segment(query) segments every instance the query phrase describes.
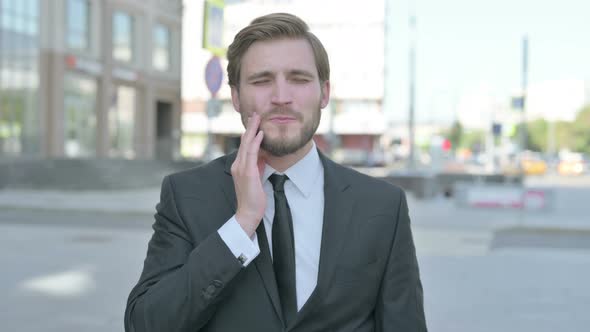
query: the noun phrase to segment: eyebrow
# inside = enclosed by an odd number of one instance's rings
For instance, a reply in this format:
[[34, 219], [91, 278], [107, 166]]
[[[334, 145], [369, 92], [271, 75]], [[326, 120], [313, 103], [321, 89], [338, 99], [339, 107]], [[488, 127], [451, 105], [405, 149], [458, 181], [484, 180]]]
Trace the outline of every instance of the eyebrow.
[[247, 77], [247, 81], [253, 81], [262, 78], [272, 77], [274, 75], [269, 71], [261, 71], [263, 72], [258, 72], [251, 75]]
[[305, 76], [310, 78], [314, 78], [315, 76], [314, 74], [308, 71], [304, 70], [291, 70], [290, 72], [289, 70], [289, 75], [292, 76]]
[[[253, 81], [262, 78], [266, 78], [273, 77], [275, 74], [270, 71], [262, 71], [253, 74], [247, 77], [247, 81]], [[305, 70], [295, 69], [288, 72], [288, 76], [303, 76], [311, 78], [315, 78], [314, 74]]]

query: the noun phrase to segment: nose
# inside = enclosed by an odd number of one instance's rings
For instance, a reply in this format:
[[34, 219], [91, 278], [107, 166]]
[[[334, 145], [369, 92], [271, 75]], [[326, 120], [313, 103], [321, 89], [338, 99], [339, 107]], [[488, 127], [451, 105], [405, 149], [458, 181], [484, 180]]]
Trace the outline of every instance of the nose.
[[284, 79], [280, 78], [276, 80], [275, 79], [275, 83], [273, 87], [273, 91], [271, 99], [271, 103], [277, 106], [288, 105], [292, 102], [290, 88], [289, 83]]

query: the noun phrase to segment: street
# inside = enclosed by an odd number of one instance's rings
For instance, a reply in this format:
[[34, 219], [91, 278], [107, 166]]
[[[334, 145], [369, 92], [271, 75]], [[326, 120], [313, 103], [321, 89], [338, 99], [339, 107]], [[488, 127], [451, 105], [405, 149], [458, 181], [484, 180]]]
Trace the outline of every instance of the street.
[[[425, 308], [430, 331], [452, 332], [493, 331], [535, 332], [548, 331], [586, 331], [590, 325], [590, 316], [586, 314], [590, 304], [590, 225], [585, 204], [590, 197], [590, 187], [560, 184], [549, 183], [556, 191], [555, 210], [547, 213], [457, 208], [452, 201], [439, 198], [423, 202], [408, 197], [425, 295]], [[10, 208], [0, 208], [0, 262], [3, 267], [0, 277], [0, 319], [3, 331], [35, 332], [39, 331], [74, 332], [123, 331], [123, 317], [127, 295], [139, 276], [148, 240], [151, 234], [152, 213], [93, 212]], [[558, 228], [562, 220], [568, 222]]]
[[3, 331], [21, 331], [25, 332], [44, 331], [66, 332], [71, 331], [123, 331], [123, 315], [127, 294], [139, 276], [147, 241], [150, 235], [148, 227], [135, 229], [82, 227], [54, 225], [19, 225], [1, 224], [0, 229], [0, 240], [3, 244], [0, 259], [3, 269], [0, 279], [2, 296], [0, 303], [0, 319]]

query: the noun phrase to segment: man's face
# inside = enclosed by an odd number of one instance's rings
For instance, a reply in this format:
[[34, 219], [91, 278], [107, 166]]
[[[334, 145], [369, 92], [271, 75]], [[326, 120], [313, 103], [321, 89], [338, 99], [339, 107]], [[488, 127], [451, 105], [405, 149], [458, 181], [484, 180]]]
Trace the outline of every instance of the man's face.
[[329, 82], [320, 83], [312, 49], [309, 43], [304, 39], [281, 39], [269, 41], [261, 41], [253, 43], [242, 57], [240, 75], [239, 90], [232, 86], [232, 101], [235, 108], [241, 115], [242, 123], [246, 125], [248, 117], [257, 112], [261, 117], [260, 130], [264, 131], [264, 138], [260, 147], [275, 156], [282, 156], [293, 153], [305, 146], [312, 138], [319, 124], [321, 113], [320, 109], [325, 107], [329, 100]]

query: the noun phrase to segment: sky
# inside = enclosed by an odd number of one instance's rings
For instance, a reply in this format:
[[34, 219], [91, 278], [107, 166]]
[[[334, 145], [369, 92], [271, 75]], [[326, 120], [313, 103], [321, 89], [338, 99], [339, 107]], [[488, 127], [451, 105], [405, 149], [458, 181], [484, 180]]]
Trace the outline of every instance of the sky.
[[[457, 109], [467, 95], [486, 95], [493, 99], [504, 100], [509, 96], [520, 91], [522, 83], [522, 39], [527, 34], [529, 43], [528, 86], [559, 80], [569, 80], [590, 81], [590, 1], [582, 0], [549, 1], [545, 0], [496, 0], [492, 1], [462, 0], [418, 0], [414, 2], [417, 21], [416, 107], [417, 117], [423, 120], [453, 118]], [[407, 1], [389, 1], [392, 20], [392, 35], [394, 45], [408, 49], [408, 15], [411, 2]], [[393, 56], [392, 66], [402, 74], [392, 80], [393, 94], [406, 102], [396, 102], [395, 117], [404, 118], [407, 105], [407, 52], [401, 52]]]
[[[417, 22], [416, 39], [416, 114], [418, 122], [451, 122], [460, 113], [468, 116], [471, 111], [473, 120], [483, 117], [477, 111], [478, 101], [506, 103], [510, 96], [521, 91], [522, 73], [522, 38], [527, 35], [529, 42], [528, 86], [560, 86], [560, 94], [551, 104], [560, 106], [562, 98], [570, 98], [567, 91], [575, 90], [577, 94], [572, 99], [580, 99], [580, 89], [570, 89], [568, 84], [576, 85], [585, 81], [590, 83], [590, 0], [496, 0], [492, 1], [476, 0], [386, 0], [391, 27], [389, 38], [391, 52], [387, 60], [392, 74], [387, 83], [388, 103], [385, 111], [389, 119], [395, 122], [406, 122], [408, 110], [408, 54], [409, 36], [408, 19], [411, 7], [415, 9]], [[204, 66], [208, 56], [205, 51], [196, 49], [192, 46], [183, 50], [186, 73], [183, 78], [191, 84], [183, 87], [185, 98], [195, 96], [190, 77]], [[200, 33], [198, 20], [185, 20], [185, 38]], [[185, 0], [185, 14], [191, 12], [193, 16], [202, 5], [203, 0]], [[572, 112], [579, 102], [575, 101], [567, 110], [548, 110], [548, 112]], [[484, 114], [484, 118], [488, 119], [494, 115]], [[186, 33], [187, 27], [196, 32]], [[336, 11], [325, 15], [339, 15]], [[191, 79], [203, 81], [200, 76]], [[385, 0], [364, 0], [382, 2]]]

